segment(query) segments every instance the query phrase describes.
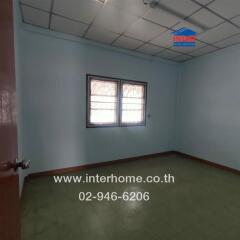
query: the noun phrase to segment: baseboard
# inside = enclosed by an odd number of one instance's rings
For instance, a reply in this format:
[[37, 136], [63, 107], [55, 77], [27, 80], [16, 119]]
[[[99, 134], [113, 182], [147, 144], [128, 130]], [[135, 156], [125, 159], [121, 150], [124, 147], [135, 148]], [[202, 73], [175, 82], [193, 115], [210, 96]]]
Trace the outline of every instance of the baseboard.
[[173, 151], [173, 153], [174, 153], [185, 158], [191, 159], [192, 160], [197, 161], [201, 163], [209, 165], [213, 167], [227, 171], [240, 175], [240, 170], [229, 167], [224, 165], [209, 161], [209, 160], [204, 159], [191, 155], [181, 152], [177, 151]]
[[[216, 163], [212, 162], [208, 160], [204, 159], [178, 151], [169, 151], [165, 152], [157, 153], [145, 155], [132, 157], [121, 159], [104, 162], [89, 164], [79, 166], [64, 168], [40, 172], [30, 174], [26, 177], [24, 182], [30, 178], [35, 178], [47, 176], [57, 175], [71, 173], [86, 169], [93, 168], [102, 167], [110, 165], [117, 164], [126, 163], [132, 161], [147, 159], [159, 157], [172, 155], [174, 154], [205, 164], [221, 169], [227, 171], [240, 175], [240, 170], [239, 170], [232, 168]], [[24, 189], [24, 184], [23, 187]]]
[[57, 175], [71, 173], [86, 169], [100, 167], [102, 167], [115, 164], [119, 164], [128, 162], [133, 161], [147, 159], [158, 157], [166, 156], [171, 155], [176, 153], [173, 151], [167, 151], [165, 152], [157, 153], [145, 155], [138, 156], [121, 159], [104, 162], [89, 164], [73, 167], [64, 168], [51, 170], [47, 171], [39, 172], [30, 174], [24, 179], [26, 180], [30, 178], [35, 178], [39, 177]]

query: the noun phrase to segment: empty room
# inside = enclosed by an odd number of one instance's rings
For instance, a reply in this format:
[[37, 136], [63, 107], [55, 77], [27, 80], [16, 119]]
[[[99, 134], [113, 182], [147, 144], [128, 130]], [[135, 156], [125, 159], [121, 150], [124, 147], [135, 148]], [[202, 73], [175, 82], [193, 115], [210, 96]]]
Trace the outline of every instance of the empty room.
[[240, 0], [0, 0], [0, 240], [7, 240], [147, 240], [237, 240], [240, 235]]

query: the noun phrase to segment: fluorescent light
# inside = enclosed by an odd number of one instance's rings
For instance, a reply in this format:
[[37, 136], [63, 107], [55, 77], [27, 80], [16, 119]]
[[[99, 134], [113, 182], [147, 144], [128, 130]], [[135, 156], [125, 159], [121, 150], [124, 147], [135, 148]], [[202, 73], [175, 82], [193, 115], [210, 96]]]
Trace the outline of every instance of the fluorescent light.
[[105, 4], [107, 1], [108, 0], [94, 0], [102, 4]]
[[190, 24], [196, 27], [201, 31], [205, 31], [208, 29], [206, 28], [200, 24], [196, 22], [189, 19], [185, 19], [185, 17], [180, 14], [179, 13], [168, 8], [162, 5], [160, 1], [156, 0], [144, 0], [144, 4], [150, 5], [148, 6], [151, 8], [156, 9], [156, 8], [160, 9], [170, 15], [174, 17], [179, 19], [179, 21], [187, 24]]

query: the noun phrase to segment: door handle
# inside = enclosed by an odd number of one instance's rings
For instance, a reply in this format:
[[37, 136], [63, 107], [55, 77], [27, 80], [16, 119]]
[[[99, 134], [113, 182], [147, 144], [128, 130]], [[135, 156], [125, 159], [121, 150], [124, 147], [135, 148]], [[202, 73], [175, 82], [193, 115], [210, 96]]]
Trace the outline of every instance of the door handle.
[[15, 163], [7, 162], [5, 162], [0, 164], [0, 171], [6, 171], [10, 169], [14, 169], [15, 171], [19, 168], [24, 169], [28, 169], [30, 166], [30, 160], [23, 160], [19, 162], [17, 162], [17, 159]]
[[30, 160], [23, 160], [19, 162], [15, 161], [17, 162], [12, 164], [13, 165], [12, 168], [14, 168], [15, 172], [18, 168], [25, 169], [31, 168], [30, 167]]

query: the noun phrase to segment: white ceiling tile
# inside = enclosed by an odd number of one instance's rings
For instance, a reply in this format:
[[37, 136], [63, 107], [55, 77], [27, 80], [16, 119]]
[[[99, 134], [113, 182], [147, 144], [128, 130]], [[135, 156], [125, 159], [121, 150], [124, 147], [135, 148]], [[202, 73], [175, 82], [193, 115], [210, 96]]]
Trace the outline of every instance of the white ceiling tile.
[[176, 51], [183, 53], [190, 53], [196, 50], [197, 49], [201, 48], [202, 47], [206, 46], [206, 44], [196, 40], [196, 45], [194, 47], [188, 46], [190, 47], [173, 46], [172, 49], [174, 49]]
[[213, 44], [216, 45], [218, 47], [225, 47], [233, 45], [238, 44], [240, 43], [240, 34], [238, 34], [234, 36], [226, 39], [222, 41], [215, 43]]
[[[160, 8], [153, 9], [148, 6], [144, 5], [142, 0], [107, 0], [107, 4], [102, 4], [94, 0], [20, 0], [24, 22], [45, 28], [49, 28], [50, 12], [53, 2], [53, 14], [51, 20], [51, 29], [57, 31], [66, 33], [103, 43], [112, 45], [118, 47], [133, 50], [145, 54], [152, 55], [180, 62], [188, 60], [192, 58], [216, 51], [220, 48], [226, 47], [240, 43], [240, 29], [233, 25], [235, 24], [240, 27], [240, 0], [159, 0]], [[174, 47], [172, 31], [177, 30], [184, 27], [190, 28], [197, 33], [197, 37], [200, 41], [196, 40], [196, 47]], [[191, 15], [188, 19], [184, 20], [169, 12], [175, 13], [179, 16], [187, 16]], [[217, 14], [229, 19], [233, 24], [224, 21]], [[207, 31], [196, 25], [199, 25], [210, 29]], [[207, 6], [201, 9], [200, 3]], [[203, 42], [214, 44], [211, 47]], [[213, 14], [210, 10], [217, 12]], [[170, 28], [173, 30], [166, 30]]]
[[96, 18], [94, 22], [94, 25], [99, 25], [110, 30], [110, 31], [118, 33], [122, 33], [132, 24], [138, 19], [138, 17], [126, 13], [126, 12], [115, 7], [109, 6], [111, 5], [107, 5], [103, 8], [102, 8], [100, 12]]
[[176, 24], [180, 21], [180, 19], [174, 16], [163, 10], [157, 8], [155, 9], [151, 9], [148, 11], [146, 13], [143, 17], [144, 18], [151, 21], [161, 25], [163, 26], [170, 27]]
[[185, 54], [178, 56], [175, 58], [174, 57], [174, 61], [183, 62], [189, 60], [193, 58], [192, 56], [184, 55]]
[[138, 16], [142, 16], [148, 9], [148, 5], [147, 7], [144, 3], [143, 5], [143, 0], [112, 0], [108, 0], [107, 3], [119, 8], [131, 14], [137, 15]]
[[152, 40], [151, 41], [153, 44], [164, 47], [171, 47], [173, 44], [173, 37], [170, 30], [167, 31], [163, 33], [159, 36], [155, 38]]
[[201, 48], [205, 46], [206, 46], [206, 44], [197, 40], [196, 39], [196, 43], [194, 48], [197, 49]]
[[211, 28], [223, 22], [224, 20], [216, 15], [205, 9], [201, 9], [201, 10], [191, 16], [189, 19], [194, 21], [195, 22], [200, 24], [208, 28]]
[[240, 26], [240, 16], [238, 16], [232, 19], [231, 20], [232, 22], [239, 26]]
[[85, 37], [92, 40], [98, 41], [104, 43], [112, 43], [114, 39], [116, 39], [119, 35], [110, 31], [107, 30], [98, 26], [99, 27], [93, 26], [91, 26], [87, 33]]
[[124, 48], [132, 50], [137, 48], [138, 47], [144, 43], [141, 41], [126, 37], [127, 36], [122, 36], [120, 37], [115, 41], [113, 45], [115, 46]]
[[214, 0], [194, 0], [197, 2], [201, 4], [205, 5], [213, 1]]
[[190, 0], [161, 0], [160, 3], [163, 6], [169, 9], [170, 10], [175, 12], [185, 17], [188, 16], [189, 16], [196, 11], [201, 8], [198, 4], [195, 3]]
[[197, 33], [199, 33], [203, 31], [203, 29], [201, 29], [201, 28], [186, 21], [183, 21], [177, 24], [173, 27], [171, 28], [175, 30], [176, 30], [180, 29], [184, 27], [188, 28], [196, 32]]
[[88, 25], [83, 23], [67, 19], [67, 18], [60, 17], [55, 15], [52, 15], [51, 22], [51, 29], [57, 31], [66, 33], [77, 36], [82, 36], [87, 29], [88, 27]]
[[238, 0], [217, 0], [211, 3], [206, 7], [208, 7], [222, 16], [226, 18], [230, 18], [240, 14], [240, 1]]
[[94, 0], [56, 0], [54, 1], [53, 12], [55, 13], [76, 20], [81, 21], [88, 24], [92, 22], [94, 18], [103, 5], [103, 4], [100, 3]]
[[213, 43], [235, 34], [239, 33], [240, 31], [238, 28], [227, 22], [223, 22], [225, 23], [218, 25], [218, 26], [207, 31], [197, 36], [197, 38], [208, 43]]
[[195, 48], [190, 46], [186, 47], [174, 46], [170, 49], [172, 49], [178, 52], [183, 53], [189, 53], [194, 51], [195, 50], [197, 49]]
[[149, 43], [145, 44], [139, 48], [138, 47], [137, 51], [145, 54], [154, 55], [158, 53], [163, 50], [164, 50], [164, 48], [157, 46], [156, 46], [152, 44], [147, 44]]
[[201, 56], [201, 55], [213, 52], [217, 50], [218, 49], [212, 46], [207, 46], [202, 48], [201, 48], [191, 53], [190, 55], [195, 56]]
[[46, 28], [48, 28], [49, 22], [49, 13], [33, 8], [23, 5], [22, 6], [22, 11], [24, 22], [27, 23], [38, 26]]
[[159, 35], [163, 32], [167, 30], [167, 29], [151, 22], [147, 21], [143, 19], [139, 19], [127, 30], [125, 35], [138, 39], [144, 41], [148, 41]]
[[47, 11], [50, 11], [51, 7], [52, 0], [21, 0], [21, 3], [23, 3], [36, 8]]
[[182, 54], [179, 53], [168, 49], [167, 49], [163, 51], [162, 51], [158, 54], [157, 55], [157, 56], [168, 59], [172, 59]]

